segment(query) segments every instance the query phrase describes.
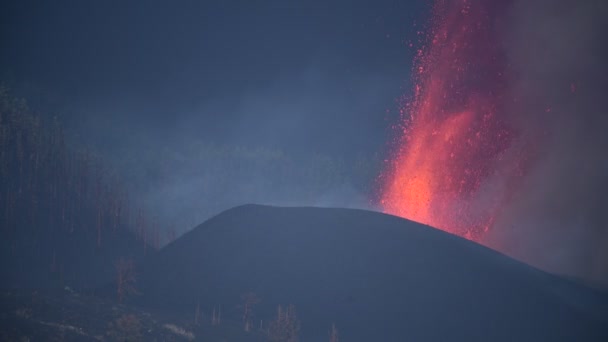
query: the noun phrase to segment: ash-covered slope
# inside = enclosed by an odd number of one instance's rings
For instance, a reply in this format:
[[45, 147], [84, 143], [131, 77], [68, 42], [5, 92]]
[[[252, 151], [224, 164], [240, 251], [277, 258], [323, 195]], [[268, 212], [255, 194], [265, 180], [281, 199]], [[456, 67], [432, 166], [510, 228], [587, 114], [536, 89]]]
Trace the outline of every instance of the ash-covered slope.
[[143, 267], [140, 283], [143, 304], [194, 312], [198, 302], [202, 311], [210, 312], [213, 306], [222, 305], [224, 315], [240, 319], [238, 306], [244, 293], [255, 292], [263, 301], [254, 308], [256, 326], [261, 319], [268, 322], [278, 304], [294, 304], [301, 323], [301, 341], [328, 341], [328, 330], [334, 321], [343, 341], [608, 341], [608, 320], [606, 298], [590, 290], [555, 276], [539, 271], [472, 242], [396, 217], [368, 211], [347, 209], [291, 208], [246, 205], [229, 210], [205, 222], [162, 250]]

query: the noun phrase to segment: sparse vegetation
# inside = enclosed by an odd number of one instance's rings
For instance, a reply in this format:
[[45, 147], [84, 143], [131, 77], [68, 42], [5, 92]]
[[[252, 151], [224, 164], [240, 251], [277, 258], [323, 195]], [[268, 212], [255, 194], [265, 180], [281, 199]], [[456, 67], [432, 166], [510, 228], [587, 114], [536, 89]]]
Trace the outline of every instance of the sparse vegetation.
[[133, 295], [138, 293], [136, 286], [136, 279], [135, 266], [134, 261], [121, 258], [115, 263], [116, 271], [117, 298], [120, 304], [129, 296]]
[[211, 323], [213, 326], [220, 325], [221, 323], [221, 304], [216, 311], [216, 309], [215, 305], [213, 308], [212, 314]]
[[284, 308], [280, 304], [277, 309], [277, 317], [269, 323], [268, 332], [268, 339], [272, 342], [299, 342], [300, 321], [297, 319], [295, 307], [294, 305], [290, 305]]
[[329, 342], [339, 342], [339, 333], [335, 325], [336, 324], [332, 324], [331, 331], [330, 329], [329, 336]]
[[208, 321], [193, 326], [190, 316], [177, 312], [148, 311], [125, 304], [117, 306], [115, 301], [108, 298], [100, 298], [96, 296], [66, 291], [62, 293], [52, 290], [33, 293], [29, 291], [7, 292], [0, 292], [0, 341], [18, 341], [23, 336], [29, 337], [31, 341], [195, 341], [226, 341], [261, 342], [266, 340], [266, 334], [258, 331], [247, 332], [243, 331], [238, 317], [233, 317], [224, 324], [212, 327]]
[[251, 331], [253, 324], [253, 307], [261, 301], [259, 297], [253, 292], [249, 292], [241, 295], [242, 303], [243, 314], [242, 321], [243, 319], [244, 330], [247, 332]]
[[198, 301], [195, 309], [194, 318], [194, 323], [195, 325], [199, 325], [201, 320], [201, 314], [200, 305], [200, 301]]

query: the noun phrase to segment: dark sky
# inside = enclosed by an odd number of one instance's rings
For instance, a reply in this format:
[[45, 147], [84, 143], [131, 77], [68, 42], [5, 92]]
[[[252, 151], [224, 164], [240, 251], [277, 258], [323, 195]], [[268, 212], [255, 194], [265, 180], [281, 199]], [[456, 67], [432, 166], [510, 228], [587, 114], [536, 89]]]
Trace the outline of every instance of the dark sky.
[[[283, 204], [286, 196], [296, 204], [343, 205], [360, 193], [348, 187], [328, 190], [313, 202], [293, 189], [307, 189], [308, 184], [296, 178], [277, 195], [267, 190], [268, 171], [240, 170], [242, 177], [224, 184], [216, 182], [227, 173], [204, 160], [180, 171], [173, 165], [167, 167], [168, 179], [153, 176], [161, 149], [168, 149], [178, 160], [186, 153], [194, 140], [232, 146], [279, 148], [291, 155], [319, 153], [354, 160], [360, 155], [387, 151], [391, 124], [398, 122], [398, 98], [411, 93], [409, 81], [413, 56], [427, 16], [430, 0], [371, 0], [165, 1], [7, 0], [0, 2], [0, 81], [28, 100], [34, 109], [60, 115], [72, 137], [92, 144], [109, 156], [152, 155], [150, 164], [138, 163], [128, 171], [147, 185], [141, 196], [158, 215], [192, 217], [210, 202], [221, 203], [214, 211], [249, 202]], [[542, 149], [544, 157], [527, 176], [520, 198], [507, 212], [504, 226], [524, 228], [497, 230], [497, 242], [512, 240], [517, 249], [508, 253], [548, 268], [579, 275], [581, 265], [595, 264], [605, 279], [606, 235], [604, 192], [606, 185], [606, 45], [607, 1], [547, 0], [504, 0], [513, 5], [505, 17], [505, 53], [516, 73], [511, 91], [525, 99], [510, 114], [516, 114], [517, 125], [533, 136], [549, 129], [556, 133]], [[537, 113], [534, 109], [545, 99], [552, 99], [554, 110]], [[215, 197], [200, 189], [201, 178], [220, 194]], [[573, 82], [577, 85], [576, 95], [570, 95]], [[249, 187], [248, 196], [244, 196], [241, 185]]]
[[33, 104], [40, 102], [60, 113], [75, 130], [97, 143], [125, 143], [125, 132], [139, 131], [141, 135], [169, 140], [189, 135], [222, 143], [273, 145], [289, 150], [326, 150], [330, 153], [350, 153], [354, 150], [376, 149], [384, 143], [390, 119], [395, 117], [396, 98], [404, 93], [411, 65], [412, 50], [407, 43], [416, 40], [416, 21], [424, 23], [426, 1], [365, 0], [345, 1], [274, 1], [32, 1], [3, 1], [0, 8], [2, 81], [28, 97]]

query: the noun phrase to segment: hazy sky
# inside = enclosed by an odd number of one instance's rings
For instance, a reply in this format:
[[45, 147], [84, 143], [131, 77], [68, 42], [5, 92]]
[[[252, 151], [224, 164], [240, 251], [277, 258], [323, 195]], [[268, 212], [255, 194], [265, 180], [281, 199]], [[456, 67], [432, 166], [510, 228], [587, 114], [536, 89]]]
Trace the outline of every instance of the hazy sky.
[[348, 153], [355, 149], [376, 149], [386, 140], [387, 119], [394, 118], [395, 99], [403, 94], [409, 74], [413, 49], [406, 44], [417, 39], [415, 22], [424, 23], [427, 1], [370, 0], [232, 1], [21, 1], [3, 1], [0, 10], [2, 79], [15, 89], [23, 91], [33, 103], [40, 101], [52, 102], [58, 111], [87, 136], [102, 141], [125, 130], [143, 130], [158, 137], [172, 139], [175, 135], [194, 134], [210, 140], [248, 144], [269, 144], [288, 149], [324, 149], [333, 153]]
[[[285, 199], [278, 194], [291, 193], [290, 203], [348, 205], [356, 198], [357, 203], [367, 203], [367, 194], [354, 194], [349, 184], [335, 184], [336, 189], [325, 189], [312, 201], [302, 190], [311, 184], [295, 175], [278, 189], [263, 185], [276, 178], [289, 176], [249, 169], [232, 176], [228, 185], [222, 183], [228, 170], [214, 170], [219, 166], [204, 158], [193, 160], [192, 147], [202, 143], [280, 150], [306, 167], [315, 168], [307, 158], [312, 155], [329, 155], [348, 163], [373, 154], [386, 152], [392, 125], [397, 122], [399, 98], [409, 92], [409, 80], [416, 43], [421, 37], [430, 1], [361, 0], [175, 1], [90, 1], [74, 0], [40, 1], [14, 0], [0, 3], [0, 79], [40, 111], [61, 116], [72, 140], [79, 139], [101, 151], [105, 161], [116, 162], [127, 182], [137, 183], [139, 192], [136, 197], [157, 214], [172, 222], [179, 216], [190, 224], [199, 223], [206, 215], [242, 203], [284, 203]], [[213, 178], [213, 191], [203, 187], [208, 176]], [[185, 155], [187, 165], [176, 164]], [[170, 165], [169, 173], [165, 172], [167, 161]]]
[[[411, 93], [410, 72], [417, 41], [423, 37], [431, 0], [181, 1], [91, 1], [75, 0], [39, 1], [16, 0], [0, 2], [0, 80], [25, 97], [37, 109], [61, 115], [72, 137], [76, 135], [113, 155], [152, 155], [149, 164], [139, 162], [128, 171], [148, 183], [141, 196], [150, 208], [167, 210], [166, 217], [192, 217], [210, 202], [217, 203], [220, 194], [225, 200], [216, 211], [247, 202], [284, 203], [284, 198], [276, 194], [288, 194], [293, 203], [343, 205], [357, 195], [350, 187], [330, 189], [315, 201], [298, 202], [295, 189], [308, 188], [301, 179], [288, 179], [275, 194], [264, 185], [278, 176], [243, 167], [239, 177], [222, 184], [216, 180], [226, 176], [226, 169], [214, 170], [206, 160], [192, 160], [188, 167], [167, 166], [167, 178], [156, 180], [150, 175], [159, 170], [158, 152], [167, 148], [179, 161], [194, 140], [251, 148], [262, 146], [286, 151], [290, 156], [302, 154], [328, 154], [354, 160], [358, 155], [386, 151], [391, 125], [398, 121], [398, 98]], [[522, 98], [508, 114], [526, 138], [553, 132], [539, 150], [541, 156], [527, 174], [522, 187], [493, 232], [497, 248], [547, 269], [608, 280], [605, 190], [608, 186], [606, 100], [606, 28], [608, 7], [603, 0], [503, 0], [509, 11], [501, 13], [505, 56], [514, 72], [508, 94]], [[211, 185], [219, 195], [203, 189], [202, 183]], [[536, 110], [550, 102], [552, 110]]]

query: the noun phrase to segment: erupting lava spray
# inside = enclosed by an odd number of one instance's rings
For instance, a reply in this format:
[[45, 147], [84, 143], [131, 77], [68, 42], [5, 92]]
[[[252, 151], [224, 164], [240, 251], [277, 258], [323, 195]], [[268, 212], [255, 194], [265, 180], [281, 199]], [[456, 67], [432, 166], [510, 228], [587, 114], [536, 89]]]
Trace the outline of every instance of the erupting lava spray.
[[608, 28], [608, 4], [602, 0], [433, 0], [432, 16], [414, 62], [412, 93], [401, 108], [401, 116], [387, 163], [381, 175], [380, 205], [385, 212], [423, 223], [478, 242], [542, 269], [601, 282], [608, 286], [608, 223], [606, 194], [608, 190], [607, 133], [608, 46], [605, 33]]
[[[484, 232], [490, 228], [507, 197], [507, 187], [504, 183], [498, 191], [492, 183], [501, 169], [500, 165], [514, 143], [517, 133], [505, 117], [506, 108], [513, 99], [508, 92], [510, 79], [509, 67], [500, 40], [501, 23], [495, 14], [500, 12], [505, 1], [461, 0], [440, 0], [435, 3], [430, 29], [425, 39], [424, 47], [418, 51], [414, 69], [414, 93], [410, 101], [403, 105], [399, 136], [390, 161], [382, 177], [383, 185], [381, 204], [385, 212], [426, 224], [477, 241], [481, 240]], [[515, 168], [509, 171], [515, 176], [518, 172]], [[499, 179], [513, 178], [502, 174]]]

